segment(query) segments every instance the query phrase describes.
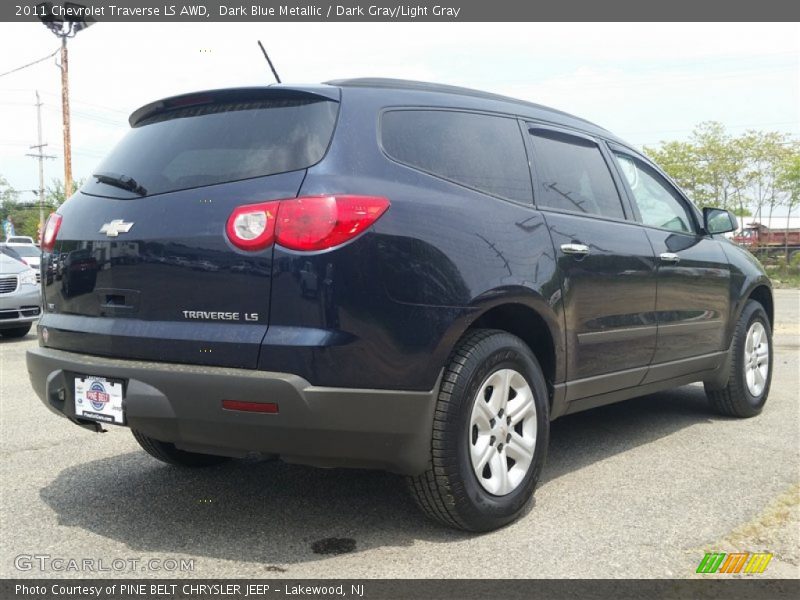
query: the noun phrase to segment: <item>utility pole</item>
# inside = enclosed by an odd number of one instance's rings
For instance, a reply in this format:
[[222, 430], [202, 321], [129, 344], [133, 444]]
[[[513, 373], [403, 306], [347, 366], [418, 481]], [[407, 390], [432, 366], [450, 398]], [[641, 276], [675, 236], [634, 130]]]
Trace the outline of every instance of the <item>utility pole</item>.
[[64, 198], [69, 198], [72, 194], [71, 140], [69, 97], [68, 64], [67, 36], [61, 37], [61, 62], [62, 106], [63, 132], [64, 162]]
[[69, 16], [74, 15], [86, 14], [86, 7], [72, 2], [65, 2], [59, 8], [70, 9], [67, 15], [62, 16], [62, 11], [55, 11], [52, 2], [43, 2], [36, 7], [42, 9], [39, 18], [61, 41], [60, 63], [62, 92], [63, 141], [64, 149], [64, 185], [65, 199], [72, 195], [71, 141], [69, 101], [68, 60], [67, 39], [75, 36], [79, 32], [94, 23], [92, 18]]
[[38, 159], [39, 181], [39, 188], [38, 192], [39, 196], [39, 238], [41, 239], [42, 230], [44, 223], [44, 206], [45, 200], [44, 177], [44, 159], [55, 159], [54, 155], [45, 155], [42, 150], [48, 145], [42, 141], [42, 128], [41, 111], [42, 103], [37, 89], [36, 93], [37, 123], [37, 144], [29, 147], [36, 150], [37, 154], [29, 153], [27, 155]]

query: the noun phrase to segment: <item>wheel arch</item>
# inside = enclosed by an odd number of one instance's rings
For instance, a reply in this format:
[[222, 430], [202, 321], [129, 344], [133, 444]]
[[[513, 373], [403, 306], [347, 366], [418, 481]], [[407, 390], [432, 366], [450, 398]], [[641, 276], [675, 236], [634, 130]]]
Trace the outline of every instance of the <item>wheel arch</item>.
[[726, 329], [726, 342], [728, 349], [732, 342], [735, 329], [748, 300], [754, 300], [760, 303], [764, 308], [767, 314], [771, 329], [774, 327], [774, 302], [771, 283], [765, 274], [748, 280], [740, 287], [736, 293], [736, 299], [733, 304], [730, 316], [730, 320]]
[[531, 350], [541, 366], [553, 400], [553, 389], [565, 380], [565, 343], [561, 316], [540, 296], [527, 289], [523, 291], [508, 291], [499, 296], [495, 291], [492, 298], [484, 302], [476, 302], [467, 319], [456, 324], [444, 339], [453, 341], [449, 344], [447, 355], [455, 348], [463, 337], [473, 330], [478, 328], [495, 329], [505, 331], [522, 339]]
[[479, 328], [503, 330], [522, 339], [535, 355], [550, 386], [556, 382], [556, 351], [552, 333], [545, 320], [541, 315], [529, 306], [515, 302], [496, 306], [483, 312], [470, 326], [467, 331]]
[[[767, 314], [771, 328], [774, 328], [774, 301], [772, 291], [770, 287], [764, 283], [760, 283], [751, 289], [745, 300], [752, 299], [758, 301], [764, 308]], [[745, 302], [744, 301], [738, 311], [740, 315], [745, 303]]]
[[738, 296], [738, 301], [731, 312], [731, 317], [727, 327], [726, 342], [727, 355], [723, 364], [719, 369], [719, 373], [714, 379], [707, 382], [713, 387], [719, 387], [725, 385], [730, 375], [732, 346], [736, 327], [748, 301], [752, 299], [760, 303], [764, 308], [771, 328], [774, 328], [774, 300], [769, 279], [764, 275], [752, 281], [749, 286], [743, 286], [743, 291]]

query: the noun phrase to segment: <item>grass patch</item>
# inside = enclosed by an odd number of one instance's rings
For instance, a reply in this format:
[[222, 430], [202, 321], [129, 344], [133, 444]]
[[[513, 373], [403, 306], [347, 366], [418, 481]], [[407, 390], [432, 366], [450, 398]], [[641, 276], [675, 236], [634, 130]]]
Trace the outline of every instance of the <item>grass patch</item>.
[[773, 284], [773, 287], [779, 289], [795, 289], [800, 288], [800, 275], [796, 275], [776, 276], [768, 273]]
[[783, 256], [770, 260], [769, 262], [761, 261], [775, 288], [800, 288], [800, 253], [796, 253], [789, 261]]

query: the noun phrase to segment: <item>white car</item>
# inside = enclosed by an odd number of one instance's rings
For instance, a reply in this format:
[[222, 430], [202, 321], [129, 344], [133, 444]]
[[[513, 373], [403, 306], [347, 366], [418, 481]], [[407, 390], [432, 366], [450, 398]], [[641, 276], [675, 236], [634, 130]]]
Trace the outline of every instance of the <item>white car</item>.
[[21, 338], [28, 334], [34, 321], [38, 319], [40, 312], [41, 295], [36, 275], [33, 270], [14, 257], [6, 248], [0, 248], [0, 336], [7, 338]]
[[[20, 260], [34, 269], [37, 273], [37, 283], [40, 279], [41, 251], [40, 248], [31, 243], [12, 243], [8, 242], [3, 245], [17, 254]], [[14, 240], [18, 238], [10, 238]]]
[[29, 236], [11, 236], [6, 239], [6, 244], [16, 244], [35, 245], [35, 242], [33, 238]]

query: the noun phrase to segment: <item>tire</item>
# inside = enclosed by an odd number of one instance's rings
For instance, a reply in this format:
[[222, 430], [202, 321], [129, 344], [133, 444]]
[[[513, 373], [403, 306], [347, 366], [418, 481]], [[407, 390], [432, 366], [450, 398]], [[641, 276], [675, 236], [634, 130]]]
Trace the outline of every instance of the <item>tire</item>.
[[131, 430], [134, 437], [141, 447], [149, 454], [153, 457], [165, 463], [176, 466], [195, 468], [214, 466], [231, 460], [227, 457], [189, 452], [176, 448], [174, 444], [153, 439], [135, 430]]
[[[722, 415], [740, 418], [749, 418], [760, 414], [767, 400], [771, 382], [773, 358], [772, 335], [769, 319], [762, 305], [754, 300], [748, 300], [737, 323], [731, 345], [730, 370], [728, 380], [724, 386], [718, 386], [705, 382], [706, 394], [713, 408]], [[755, 347], [755, 353], [751, 352], [751, 343], [748, 343], [748, 336], [760, 330], [763, 343]], [[760, 367], [754, 368], [754, 364], [766, 366], [766, 375]]]
[[0, 334], [5, 337], [10, 338], [21, 338], [26, 336], [30, 331], [32, 327], [32, 324], [28, 324], [23, 326], [5, 329], [0, 330]]
[[[435, 409], [430, 462], [426, 471], [418, 476], [408, 478], [409, 489], [420, 509], [429, 517], [447, 526], [473, 532], [491, 531], [512, 522], [528, 508], [545, 460], [549, 437], [549, 397], [546, 382], [537, 360], [523, 341], [507, 332], [480, 329], [469, 332], [451, 354], [444, 374]], [[483, 462], [478, 456], [491, 456], [482, 470], [474, 464]], [[502, 389], [509, 390], [507, 403], [502, 405]], [[495, 411], [497, 406], [507, 406], [508, 413]], [[529, 450], [528, 456], [518, 451], [522, 444]], [[535, 409], [534, 414], [521, 408], [529, 404]], [[515, 425], [509, 418], [519, 419], [522, 414], [527, 415]], [[495, 414], [502, 418], [488, 420], [488, 414]], [[531, 403], [524, 402], [530, 393]]]

